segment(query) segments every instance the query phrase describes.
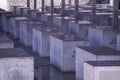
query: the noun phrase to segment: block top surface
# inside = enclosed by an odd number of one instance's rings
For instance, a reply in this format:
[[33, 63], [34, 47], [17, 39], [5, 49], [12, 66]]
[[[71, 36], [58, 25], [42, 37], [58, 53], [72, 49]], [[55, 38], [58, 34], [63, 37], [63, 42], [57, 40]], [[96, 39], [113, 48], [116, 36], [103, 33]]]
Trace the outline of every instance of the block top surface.
[[85, 12], [88, 13], [86, 12], [91, 13], [91, 10], [81, 10], [78, 12], [82, 13], [80, 12]]
[[68, 17], [54, 17], [58, 19], [63, 19], [74, 20], [74, 18]]
[[73, 35], [69, 35], [65, 34], [66, 35], [57, 35], [53, 36], [56, 37], [56, 38], [64, 41], [87, 41], [87, 40], [76, 37], [78, 36]]
[[41, 25], [43, 23], [39, 22], [28, 21], [30, 20], [23, 22], [22, 21], [23, 24], [32, 25]]
[[50, 32], [55, 32], [60, 31], [56, 28], [55, 28], [43, 27], [44, 28], [40, 30], [42, 31], [47, 32], [49, 33]]
[[97, 66], [95, 67], [99, 66], [98, 67], [104, 66], [102, 67], [107, 66], [120, 66], [120, 61], [88, 61], [85, 63], [92, 65], [93, 66]]
[[26, 20], [30, 18], [24, 17], [14, 17], [15, 20]]
[[106, 15], [110, 16], [114, 14], [113, 13], [109, 13], [103, 12], [105, 13], [101, 12], [103, 13], [96, 13], [96, 15], [105, 15], [106, 17]]
[[10, 48], [8, 49], [0, 49], [0, 58], [7, 58], [12, 57], [10, 58], [15, 57], [33, 57], [30, 55], [22, 49], [20, 48]]
[[118, 51], [114, 49], [108, 47], [102, 46], [91, 46], [79, 47], [79, 46], [77, 47], [85, 51], [91, 53], [89, 54], [100, 55], [120, 55], [120, 51]]
[[87, 24], [91, 25], [92, 23], [89, 21], [76, 21], [78, 22], [74, 21], [71, 21], [71, 22], [79, 24], [84, 24], [89, 25]]
[[13, 43], [13, 41], [6, 36], [4, 35], [0, 35], [0, 43], [6, 43], [10, 42]]
[[[51, 13], [47, 13], [43, 15], [49, 16], [53, 15]], [[54, 12], [53, 16], [60, 16], [60, 14], [55, 14]]]

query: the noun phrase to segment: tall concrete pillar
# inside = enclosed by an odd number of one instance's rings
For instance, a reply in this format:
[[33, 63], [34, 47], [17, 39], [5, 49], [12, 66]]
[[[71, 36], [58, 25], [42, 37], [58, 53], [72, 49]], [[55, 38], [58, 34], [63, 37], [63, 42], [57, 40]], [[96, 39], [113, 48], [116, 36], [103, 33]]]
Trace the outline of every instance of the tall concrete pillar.
[[91, 16], [91, 21], [93, 25], [96, 25], [96, 0], [91, 0], [92, 9]]
[[113, 13], [113, 29], [118, 29], [119, 28], [118, 17], [119, 13], [118, 12], [119, 4], [119, 0], [113, 0], [113, 8], [114, 6]]
[[61, 6], [62, 5], [61, 16], [65, 16], [65, 0], [61, 0], [61, 4], [62, 2]]
[[38, 8], [37, 7], [37, 0], [34, 0], [34, 9]]
[[75, 19], [77, 19], [78, 21], [79, 17], [79, 0], [75, 0]]
[[30, 7], [30, 0], [27, 0], [27, 7]]
[[45, 1], [46, 0], [42, 0], [42, 11], [44, 11]]
[[54, 12], [54, 0], [51, 0], [51, 14], [55, 13]]

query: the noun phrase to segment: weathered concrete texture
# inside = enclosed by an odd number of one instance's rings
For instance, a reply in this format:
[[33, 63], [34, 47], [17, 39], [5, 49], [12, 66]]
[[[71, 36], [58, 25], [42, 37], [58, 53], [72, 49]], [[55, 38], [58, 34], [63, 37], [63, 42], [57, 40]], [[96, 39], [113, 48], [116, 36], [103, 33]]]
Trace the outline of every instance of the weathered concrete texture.
[[23, 49], [19, 48], [13, 48], [11, 49], [0, 49], [0, 68], [1, 66], [0, 71], [1, 71], [0, 76], [0, 80], [24, 80], [28, 79], [30, 80], [34, 80], [34, 63], [33, 58], [28, 55]]
[[0, 11], [0, 27], [2, 27], [2, 14], [6, 13], [6, 11]]
[[89, 36], [90, 44], [94, 46], [102, 46], [102, 45], [110, 47], [116, 49], [117, 47], [117, 43], [116, 45], [117, 40], [116, 42], [117, 36], [118, 33], [119, 35], [120, 31], [120, 30], [116, 30], [110, 29], [110, 26], [107, 27], [109, 28], [99, 28], [101, 27], [93, 28], [89, 28]]
[[23, 14], [25, 17], [29, 17], [30, 16], [28, 12], [28, 10], [32, 10], [30, 9], [25, 9], [23, 10]]
[[88, 31], [89, 27], [92, 27], [92, 23], [88, 21], [76, 21], [78, 22], [74, 21], [70, 21], [72, 22], [69, 22], [69, 29], [68, 29], [70, 34], [72, 34], [84, 39], [88, 39]]
[[20, 30], [20, 22], [29, 21], [30, 19], [26, 17], [14, 17], [10, 19], [11, 21], [11, 33], [14, 39], [19, 39], [20, 32], [19, 28]]
[[74, 18], [66, 17], [54, 17], [53, 20], [53, 25], [57, 28], [64, 32], [64, 33], [68, 33], [68, 26], [69, 22], [75, 20]]
[[84, 63], [84, 80], [111, 80], [109, 79], [114, 80], [119, 80], [120, 78], [119, 74], [120, 76], [120, 61], [91, 61], [89, 62]]
[[120, 52], [108, 47], [102, 46], [92, 46], [88, 47], [77, 47], [76, 50], [76, 80], [83, 80], [83, 65], [85, 61], [116, 61], [120, 60]]
[[33, 37], [32, 39], [33, 33], [33, 31], [32, 31], [35, 26], [39, 26], [43, 25], [39, 22], [28, 21], [20, 23], [20, 42], [24, 44], [26, 46], [32, 46], [32, 41]]
[[6, 36], [4, 35], [0, 35], [0, 49], [7, 48], [14, 48], [14, 42]]
[[[10, 12], [6, 12], [5, 14], [2, 14], [2, 30], [3, 28], [4, 32], [7, 32], [8, 27], [10, 24], [9, 19], [8, 21], [7, 16], [11, 16], [14, 15]], [[9, 25], [8, 26], [8, 24], [9, 24]]]
[[23, 10], [26, 9], [31, 9], [27, 7], [17, 7], [16, 10], [16, 15], [21, 16], [25, 16], [23, 14]]
[[102, 8], [104, 7], [100, 7], [95, 9], [99, 12], [112, 12], [113, 10], [113, 8], [111, 6], [110, 8], [106, 7]]
[[[37, 36], [38, 34], [38, 37], [36, 37], [38, 39], [33, 39], [37, 41], [34, 41], [34, 46], [37, 46], [35, 44], [39, 45], [38, 46], [37, 48], [39, 49], [37, 49], [40, 56], [43, 57], [50, 57], [50, 34], [56, 32], [58, 32], [58, 29], [54, 28], [50, 28], [46, 27], [44, 28], [38, 29], [34, 29], [33, 32], [34, 35]], [[46, 49], [47, 49], [47, 50], [46, 51]]]
[[41, 17], [41, 22], [45, 24], [47, 25], [45, 26], [52, 27], [53, 25], [53, 17], [59, 17], [61, 15], [59, 14], [53, 14], [53, 15], [49, 13], [45, 13], [47, 14], [42, 14]]
[[75, 71], [75, 50], [76, 46], [89, 46], [89, 42], [87, 40], [81, 39], [75, 36], [71, 35], [53, 35], [55, 36], [51, 36], [50, 39], [50, 60], [51, 64], [58, 68], [59, 69], [64, 72], [71, 72]]
[[59, 70], [52, 66], [50, 66], [50, 80], [75, 80], [75, 73], [70, 73], [72, 72], [68, 73], [65, 73]]
[[33, 9], [29, 9], [28, 12], [28, 17], [32, 19], [32, 16], [35, 16], [31, 14], [33, 13], [31, 12], [35, 12], [39, 10]]
[[113, 13], [108, 13], [104, 12], [106, 13], [96, 13], [96, 17], [97, 21], [96, 19], [96, 24], [100, 26], [108, 26], [110, 22], [109, 23], [110, 19], [109, 17], [113, 15]]
[[48, 65], [45, 65], [41, 66], [35, 69], [35, 77], [39, 80], [50, 80], [50, 66]]
[[17, 6], [13, 5], [15, 6], [11, 6], [10, 10], [15, 16], [17, 12], [17, 7], [23, 7], [21, 6]]
[[[80, 9], [79, 14], [78, 18], [79, 16], [79, 20], [86, 21], [90, 21], [91, 19], [91, 10], [84, 10]], [[73, 17], [75, 16], [75, 13], [74, 13], [69, 16]]]
[[116, 49], [120, 51], [120, 34], [118, 34], [116, 39], [116, 43], [117, 47]]

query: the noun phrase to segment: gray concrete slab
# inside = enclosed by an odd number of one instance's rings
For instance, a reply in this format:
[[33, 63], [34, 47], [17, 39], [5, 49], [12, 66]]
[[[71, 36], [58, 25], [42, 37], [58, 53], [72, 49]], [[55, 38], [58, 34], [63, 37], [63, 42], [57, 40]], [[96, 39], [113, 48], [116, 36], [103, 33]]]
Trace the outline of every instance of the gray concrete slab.
[[28, 10], [32, 10], [30, 9], [25, 9], [23, 10], [23, 14], [25, 17], [29, 17], [28, 12]]
[[66, 17], [54, 17], [53, 20], [53, 25], [57, 28], [65, 33], [68, 33], [68, 23], [71, 21], [76, 20], [74, 18]]
[[55, 36], [51, 36], [50, 39], [50, 60], [51, 64], [55, 66], [57, 68], [64, 72], [74, 72], [75, 70], [75, 50], [76, 46], [89, 46], [89, 41], [82, 39], [79, 38], [73, 35], [53, 35]]
[[[38, 50], [38, 52], [41, 57], [50, 57], [50, 35], [51, 33], [58, 32], [59, 30], [55, 28], [48, 28], [48, 27], [45, 27], [40, 29], [35, 29], [33, 30], [33, 33], [36, 36], [36, 39], [34, 40], [34, 45], [33, 45], [34, 47], [36, 46], [36, 48], [39, 48], [35, 50]], [[37, 45], [35, 45], [36, 43]], [[38, 35], [38, 36], [37, 35]], [[35, 41], [36, 40], [36, 41]], [[38, 47], [37, 46], [38, 46]], [[46, 50], [47, 49], [47, 50]]]
[[30, 19], [26, 17], [14, 17], [10, 19], [11, 21], [11, 33], [14, 39], [19, 39], [20, 32], [19, 27], [20, 29], [20, 22], [29, 21]]
[[1, 70], [0, 76], [0, 80], [24, 80], [28, 79], [30, 80], [34, 80], [34, 62], [33, 57], [29, 56], [23, 49], [19, 48], [14, 48], [12, 49], [0, 49], [0, 72]]
[[109, 24], [109, 19], [110, 21], [109, 17], [113, 15], [113, 13], [109, 13], [106, 12], [102, 13], [96, 13], [96, 20], [97, 18], [96, 23], [98, 26], [108, 26]]
[[120, 52], [115, 50], [116, 49], [108, 48], [110, 47], [100, 46], [92, 46], [88, 47], [77, 47], [76, 50], [76, 80], [81, 80], [82, 79], [83, 80], [83, 68], [84, 70], [83, 66], [84, 62], [89, 61], [116, 61], [120, 60]]
[[119, 74], [120, 76], [120, 61], [92, 61], [84, 63], [84, 80], [108, 80], [112, 79], [119, 80], [120, 78]]
[[39, 26], [43, 25], [39, 22], [27, 21], [26, 22], [22, 22], [20, 25], [20, 36], [19, 34], [20, 38], [20, 42], [24, 44], [26, 46], [32, 46], [32, 41], [33, 37], [32, 39], [33, 33], [33, 31], [32, 31], [35, 26]]
[[88, 31], [89, 27], [92, 27], [92, 23], [89, 21], [77, 21], [79, 22], [74, 21], [70, 21], [69, 24], [69, 28], [68, 29], [69, 33], [77, 36], [84, 39], [88, 39], [88, 33], [89, 35]]
[[5, 35], [0, 35], [0, 49], [9, 48], [14, 48], [14, 42]]
[[89, 33], [88, 31], [89, 35], [89, 40], [91, 45], [96, 46], [102, 46], [102, 45], [110, 47], [116, 49], [117, 47], [117, 43], [116, 45], [117, 41], [116, 42], [117, 38], [117, 34], [119, 34], [120, 32], [119, 30], [109, 29], [112, 27], [109, 26], [105, 28], [103, 28], [100, 26], [96, 27], [98, 28], [91, 28], [93, 27], [89, 28]]
[[23, 14], [23, 10], [26, 9], [31, 9], [27, 7], [17, 7], [16, 10], [16, 15], [23, 17], [24, 15]]

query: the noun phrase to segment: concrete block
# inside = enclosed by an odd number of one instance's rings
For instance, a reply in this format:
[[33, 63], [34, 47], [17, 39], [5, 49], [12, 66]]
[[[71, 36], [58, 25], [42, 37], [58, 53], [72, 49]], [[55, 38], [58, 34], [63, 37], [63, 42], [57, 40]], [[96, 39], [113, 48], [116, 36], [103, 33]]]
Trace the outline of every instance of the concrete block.
[[9, 19], [8, 21], [7, 16], [11, 16], [14, 15], [10, 12], [6, 12], [5, 14], [2, 14], [2, 28], [6, 34], [8, 26], [8, 23], [10, 26]]
[[57, 28], [64, 32], [64, 33], [68, 33], [68, 23], [71, 21], [76, 20], [74, 18], [66, 17], [54, 17], [53, 20], [53, 25]]
[[24, 9], [31, 9], [28, 7], [17, 7], [16, 10], [16, 12], [17, 10], [16, 15], [24, 17], [22, 16], [24, 16], [23, 13]]
[[20, 22], [29, 21], [30, 19], [26, 17], [14, 17], [10, 19], [11, 21], [11, 33], [14, 39], [19, 39], [20, 32], [19, 28], [20, 26]]
[[68, 29], [69, 33], [77, 36], [84, 39], [88, 39], [88, 31], [89, 27], [92, 27], [92, 23], [88, 21], [77, 21], [79, 22], [74, 21], [70, 21], [69, 24], [69, 28]]
[[39, 22], [27, 21], [26, 22], [22, 22], [20, 25], [20, 36], [19, 34], [20, 38], [20, 42], [24, 44], [26, 46], [32, 46], [32, 41], [33, 37], [32, 39], [33, 33], [33, 31], [32, 31], [35, 26], [39, 26], [43, 25]]
[[89, 33], [88, 31], [89, 35], [89, 40], [91, 45], [94, 46], [102, 46], [102, 45], [110, 47], [116, 49], [117, 47], [116, 41], [117, 43], [116, 38], [117, 40], [117, 34], [119, 34], [120, 32], [119, 30], [116, 30], [110, 29], [109, 25], [108, 28], [101, 28], [100, 26], [96, 28], [91, 28], [93, 27], [89, 28]]
[[35, 76], [37, 80], [50, 80], [50, 66], [46, 65], [42, 65], [42, 66], [35, 68]]
[[113, 10], [113, 8], [97, 8], [95, 9], [99, 12], [109, 12]]
[[[33, 45], [34, 49], [36, 47], [38, 48], [34, 50], [38, 50], [39, 55], [42, 57], [50, 57], [50, 34], [54, 32], [58, 32], [58, 29], [54, 28], [43, 27], [45, 28], [37, 29], [33, 29], [33, 33], [36, 37], [37, 38], [33, 37], [36, 38], [33, 40], [36, 40], [32, 43], [34, 43]], [[34, 46], [35, 46], [35, 47], [34, 48]], [[47, 49], [47, 50], [46, 51], [46, 49]]]
[[7, 48], [14, 48], [14, 42], [6, 36], [4, 35], [0, 35], [0, 49]]
[[50, 68], [50, 80], [75, 80], [75, 73], [73, 72], [69, 72], [71, 73], [67, 72], [65, 73], [59, 70], [52, 66]]
[[116, 39], [116, 43], [117, 47], [116, 49], [120, 51], [120, 34], [118, 34]]
[[25, 17], [29, 17], [30, 16], [28, 12], [28, 10], [32, 10], [30, 9], [25, 9], [23, 10], [23, 14]]
[[14, 6], [11, 6], [10, 10], [15, 16], [17, 12], [17, 7], [23, 7], [21, 6], [17, 6], [13, 5]]
[[14, 48], [12, 49], [0, 49], [0, 72], [1, 70], [0, 76], [0, 80], [24, 80], [28, 79], [30, 80], [34, 80], [34, 64], [33, 57], [29, 56], [23, 49], [19, 48]]
[[109, 79], [114, 80], [119, 80], [120, 78], [119, 74], [120, 76], [120, 61], [90, 61], [85, 63], [84, 64], [84, 80], [111, 80]]
[[84, 47], [77, 47], [76, 50], [76, 80], [83, 80], [83, 66], [84, 62], [89, 61], [116, 61], [120, 60], [120, 52], [108, 47], [102, 46], [94, 46], [86, 47], [88, 46]]
[[57, 14], [53, 14], [53, 15], [49, 13], [45, 13], [47, 14], [42, 14], [41, 17], [41, 22], [45, 24], [47, 25], [45, 26], [52, 27], [53, 25], [53, 17], [57, 17], [61, 15]]
[[2, 27], [2, 14], [6, 13], [4, 12], [6, 11], [0, 11], [0, 27]]
[[33, 16], [32, 13], [33, 12], [39, 11], [35, 9], [29, 9], [28, 12], [28, 17], [32, 19], [33, 21], [32, 16]]
[[76, 46], [89, 46], [89, 42], [87, 40], [81, 39], [73, 35], [57, 35], [55, 36], [51, 36], [50, 39], [50, 60], [51, 64], [55, 66], [57, 68], [64, 72], [71, 72], [75, 71], [75, 50]]
[[108, 26], [109, 24], [109, 22], [110, 18], [108, 18], [114, 14], [112, 13], [102, 12], [104, 13], [96, 13], [96, 17], [97, 21], [96, 19], [96, 24], [100, 26]]

